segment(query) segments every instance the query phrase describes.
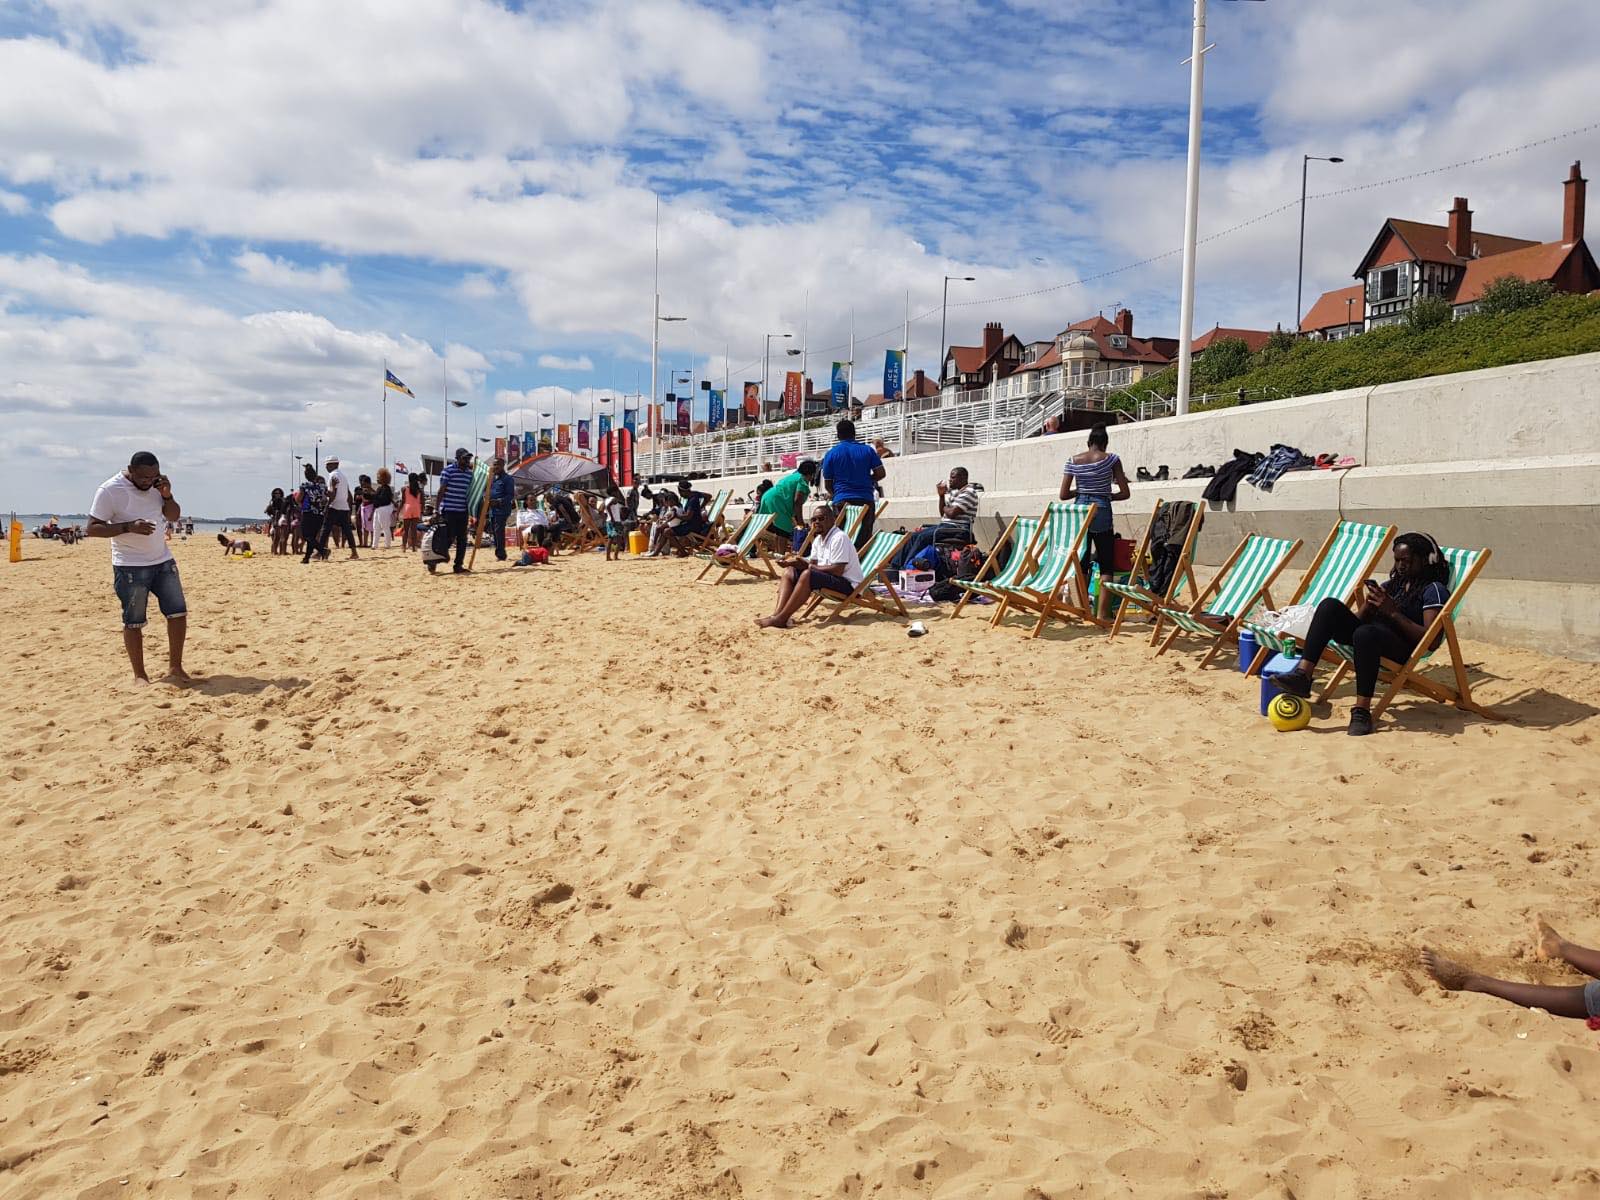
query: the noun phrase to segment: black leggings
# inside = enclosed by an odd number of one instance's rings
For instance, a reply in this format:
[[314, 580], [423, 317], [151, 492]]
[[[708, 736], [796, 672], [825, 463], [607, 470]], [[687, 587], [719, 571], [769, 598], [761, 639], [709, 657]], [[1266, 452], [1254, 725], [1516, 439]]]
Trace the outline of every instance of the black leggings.
[[1321, 601], [1311, 621], [1302, 652], [1302, 660], [1315, 664], [1331, 641], [1352, 647], [1353, 651], [1357, 696], [1367, 698], [1373, 697], [1379, 674], [1381, 657], [1403, 664], [1416, 647], [1389, 625], [1379, 620], [1364, 621], [1339, 600], [1330, 597]]
[[1082, 561], [1086, 581], [1090, 563], [1095, 561], [1099, 565], [1102, 578], [1109, 580], [1113, 573], [1115, 562], [1115, 529], [1107, 529], [1103, 531], [1090, 530], [1087, 536], [1087, 552]]

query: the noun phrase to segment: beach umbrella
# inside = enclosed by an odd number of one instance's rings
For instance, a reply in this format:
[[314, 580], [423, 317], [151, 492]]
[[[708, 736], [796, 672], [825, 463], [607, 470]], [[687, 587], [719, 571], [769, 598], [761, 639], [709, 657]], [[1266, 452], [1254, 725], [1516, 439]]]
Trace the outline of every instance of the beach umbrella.
[[520, 493], [538, 490], [554, 485], [576, 488], [603, 489], [609, 481], [608, 470], [594, 459], [568, 452], [556, 451], [536, 455], [522, 462], [512, 474]]

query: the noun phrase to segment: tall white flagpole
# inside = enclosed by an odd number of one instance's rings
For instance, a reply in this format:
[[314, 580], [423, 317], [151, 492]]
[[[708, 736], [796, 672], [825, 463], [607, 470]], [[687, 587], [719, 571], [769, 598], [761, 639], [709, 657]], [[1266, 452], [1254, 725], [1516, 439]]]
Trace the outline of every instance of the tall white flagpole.
[[854, 309], [852, 305], [850, 322], [849, 359], [847, 366], [847, 392], [845, 409], [848, 414], [853, 404], [853, 377], [855, 353], [854, 322]]
[[1206, 51], [1205, 36], [1206, 0], [1194, 0], [1194, 20], [1192, 41], [1190, 102], [1181, 296], [1180, 300], [1179, 369], [1175, 409], [1177, 415], [1185, 415], [1189, 409], [1191, 378], [1194, 305], [1203, 97], [1203, 56]]

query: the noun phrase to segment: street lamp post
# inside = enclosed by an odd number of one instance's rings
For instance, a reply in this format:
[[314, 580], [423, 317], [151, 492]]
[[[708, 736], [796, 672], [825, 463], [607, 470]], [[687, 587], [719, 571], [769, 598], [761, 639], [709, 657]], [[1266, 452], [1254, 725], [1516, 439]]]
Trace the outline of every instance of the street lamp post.
[[941, 308], [941, 328], [940, 375], [941, 391], [943, 386], [943, 374], [946, 351], [946, 316], [948, 301], [948, 283], [953, 280], [964, 281], [974, 281], [975, 277], [968, 276], [962, 277], [943, 275], [943, 290]]
[[[658, 382], [659, 329], [660, 323], [683, 321], [688, 318], [676, 316], [663, 316], [660, 312], [659, 269], [659, 195], [655, 202], [654, 276], [654, 304], [651, 337], [651, 407], [647, 412], [656, 413], [659, 399]], [[661, 432], [659, 419], [652, 440], [652, 475], [658, 473]]]
[[1302, 189], [1300, 201], [1300, 220], [1297, 280], [1296, 333], [1300, 332], [1303, 300], [1302, 290], [1305, 231], [1305, 220], [1307, 196], [1308, 166], [1310, 161], [1320, 161], [1336, 164], [1342, 163], [1344, 158], [1337, 156], [1325, 157], [1303, 155], [1302, 172]]

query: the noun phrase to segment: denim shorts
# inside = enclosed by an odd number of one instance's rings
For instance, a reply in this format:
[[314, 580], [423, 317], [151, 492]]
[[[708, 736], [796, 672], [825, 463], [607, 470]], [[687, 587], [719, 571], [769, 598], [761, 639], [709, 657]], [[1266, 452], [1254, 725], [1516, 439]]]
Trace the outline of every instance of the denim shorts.
[[1588, 1017], [1600, 1018], [1600, 979], [1591, 980], [1585, 984], [1583, 994]]
[[150, 566], [114, 566], [114, 590], [121, 603], [124, 628], [142, 628], [146, 623], [147, 600], [152, 593], [156, 596], [162, 615], [170, 619], [186, 615], [186, 604], [175, 560], [170, 558], [162, 563]]

